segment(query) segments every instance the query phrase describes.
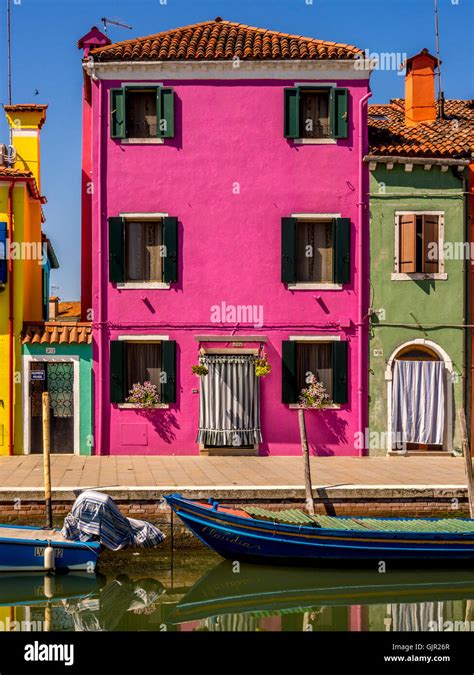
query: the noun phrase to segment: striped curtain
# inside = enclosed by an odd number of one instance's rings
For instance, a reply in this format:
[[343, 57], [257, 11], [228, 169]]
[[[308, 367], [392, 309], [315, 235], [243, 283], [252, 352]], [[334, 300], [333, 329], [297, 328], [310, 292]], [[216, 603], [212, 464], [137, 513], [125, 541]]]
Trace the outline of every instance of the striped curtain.
[[199, 361], [208, 368], [208, 375], [201, 377], [201, 385], [198, 443], [209, 446], [250, 446], [261, 442], [259, 387], [259, 381], [255, 374], [255, 357], [251, 355], [203, 355]]

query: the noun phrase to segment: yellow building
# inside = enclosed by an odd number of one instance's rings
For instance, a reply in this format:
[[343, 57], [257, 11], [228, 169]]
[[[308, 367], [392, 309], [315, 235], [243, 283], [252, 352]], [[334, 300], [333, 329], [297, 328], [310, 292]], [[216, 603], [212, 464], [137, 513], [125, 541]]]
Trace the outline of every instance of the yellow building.
[[13, 105], [4, 107], [10, 127], [13, 149], [0, 155], [0, 455], [23, 454], [23, 438], [21, 366], [21, 346], [20, 335], [25, 321], [40, 321], [46, 318], [48, 286], [48, 267], [57, 267], [57, 261], [48, 261], [48, 245], [42, 231], [43, 216], [42, 205], [46, 200], [41, 196], [40, 165], [40, 133], [46, 117], [46, 105]]

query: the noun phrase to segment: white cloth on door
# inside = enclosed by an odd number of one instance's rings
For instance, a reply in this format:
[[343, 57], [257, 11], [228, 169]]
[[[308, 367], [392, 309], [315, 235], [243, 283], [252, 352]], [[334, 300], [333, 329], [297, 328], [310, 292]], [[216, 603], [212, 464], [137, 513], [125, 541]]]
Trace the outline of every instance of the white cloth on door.
[[393, 376], [392, 401], [392, 431], [406, 443], [435, 444], [442, 445], [444, 436], [445, 408], [444, 363], [440, 361], [426, 361], [400, 360], [395, 362]]

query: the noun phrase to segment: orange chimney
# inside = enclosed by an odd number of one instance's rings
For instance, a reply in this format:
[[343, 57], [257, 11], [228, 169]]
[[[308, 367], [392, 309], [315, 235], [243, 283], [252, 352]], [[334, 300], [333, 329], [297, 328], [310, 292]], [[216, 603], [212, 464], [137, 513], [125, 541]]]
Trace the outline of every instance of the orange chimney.
[[413, 126], [421, 122], [425, 122], [434, 121], [437, 116], [437, 108], [435, 92], [435, 69], [438, 64], [438, 59], [430, 54], [426, 48], [418, 54], [407, 59], [406, 64], [405, 91], [405, 124], [408, 126]]

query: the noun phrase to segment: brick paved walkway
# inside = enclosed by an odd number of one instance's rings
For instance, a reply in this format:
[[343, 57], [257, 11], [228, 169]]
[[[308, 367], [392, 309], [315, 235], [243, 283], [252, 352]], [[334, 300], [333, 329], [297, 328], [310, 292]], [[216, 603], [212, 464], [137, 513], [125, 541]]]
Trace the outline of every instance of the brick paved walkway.
[[[54, 489], [78, 487], [132, 487], [145, 488], [178, 487], [225, 487], [230, 490], [246, 487], [301, 487], [303, 483], [303, 463], [301, 457], [198, 457], [194, 456], [138, 457], [83, 457], [64, 455], [52, 457], [52, 481]], [[312, 477], [314, 486], [375, 486], [379, 487], [412, 486], [460, 487], [466, 484], [463, 459], [448, 457], [409, 457], [339, 458], [312, 458]], [[17, 488], [40, 488], [43, 480], [42, 455], [0, 457], [0, 490], [10, 490]]]

